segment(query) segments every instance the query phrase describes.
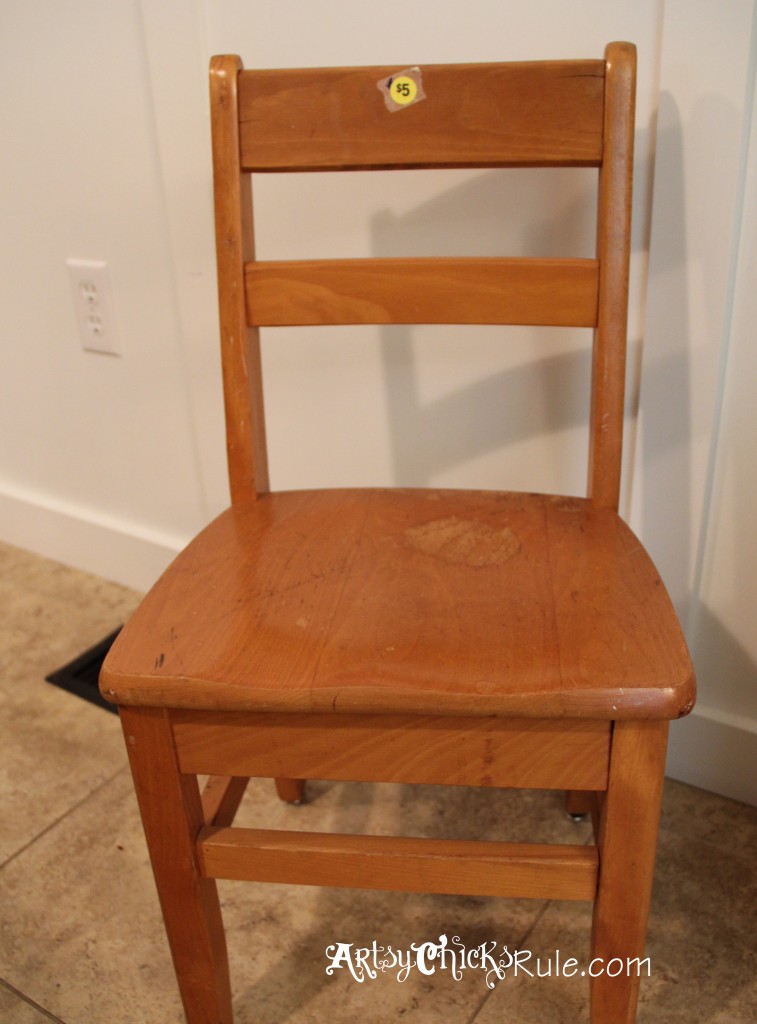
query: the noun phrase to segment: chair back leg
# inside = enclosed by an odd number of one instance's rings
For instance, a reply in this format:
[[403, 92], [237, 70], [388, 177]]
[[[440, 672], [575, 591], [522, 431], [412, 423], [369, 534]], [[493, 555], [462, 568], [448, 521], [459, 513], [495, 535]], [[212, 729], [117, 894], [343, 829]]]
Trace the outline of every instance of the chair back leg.
[[275, 781], [276, 790], [279, 797], [283, 802], [298, 804], [303, 802], [305, 795], [305, 781], [299, 779], [277, 778]]

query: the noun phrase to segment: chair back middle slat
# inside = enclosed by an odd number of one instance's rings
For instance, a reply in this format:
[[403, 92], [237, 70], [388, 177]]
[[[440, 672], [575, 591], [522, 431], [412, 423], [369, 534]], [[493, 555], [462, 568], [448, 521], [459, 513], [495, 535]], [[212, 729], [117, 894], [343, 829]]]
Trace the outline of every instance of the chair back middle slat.
[[381, 259], [251, 262], [244, 269], [249, 326], [291, 326], [345, 324], [508, 324], [555, 326], [593, 327], [597, 324], [598, 262], [592, 259], [444, 258]]

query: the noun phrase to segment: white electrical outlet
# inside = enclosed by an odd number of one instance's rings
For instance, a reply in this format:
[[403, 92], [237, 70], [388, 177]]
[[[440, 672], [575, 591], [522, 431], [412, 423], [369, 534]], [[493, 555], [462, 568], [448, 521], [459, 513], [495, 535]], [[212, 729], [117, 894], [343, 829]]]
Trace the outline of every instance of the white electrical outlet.
[[116, 330], [113, 299], [106, 262], [97, 260], [81, 260], [72, 258], [66, 260], [72, 289], [79, 334], [82, 347], [89, 351], [120, 355]]

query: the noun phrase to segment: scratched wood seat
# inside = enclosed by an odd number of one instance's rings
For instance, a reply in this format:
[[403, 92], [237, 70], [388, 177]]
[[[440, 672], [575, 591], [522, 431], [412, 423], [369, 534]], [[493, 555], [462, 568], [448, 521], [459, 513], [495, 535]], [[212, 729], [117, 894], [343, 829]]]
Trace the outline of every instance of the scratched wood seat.
[[[594, 900], [593, 957], [643, 956], [669, 720], [689, 712], [695, 683], [680, 626], [652, 562], [617, 512], [622, 428], [635, 74], [634, 46], [614, 42], [602, 60], [421, 68], [425, 99], [391, 111], [377, 85], [398, 68], [243, 71], [237, 57], [213, 58], [211, 88], [222, 351], [232, 505], [191, 543], [150, 592], [113, 647], [102, 670], [101, 690], [119, 709], [187, 1021], [193, 1024], [233, 1021], [216, 877], [451, 893]], [[414, 489], [354, 489], [269, 493], [265, 450], [258, 327], [279, 325], [364, 322], [519, 323], [594, 327], [588, 496], [584, 498], [498, 492]], [[263, 263], [254, 261], [249, 173], [255, 171], [569, 165], [599, 167], [597, 252], [595, 259], [381, 259]], [[566, 789], [593, 813], [594, 846], [517, 844], [235, 829], [233, 817], [251, 776], [275, 778], [283, 799], [298, 800], [308, 778]], [[590, 980], [593, 1024], [634, 1021], [639, 980], [624, 974]], [[196, 775], [212, 776], [201, 797]]]

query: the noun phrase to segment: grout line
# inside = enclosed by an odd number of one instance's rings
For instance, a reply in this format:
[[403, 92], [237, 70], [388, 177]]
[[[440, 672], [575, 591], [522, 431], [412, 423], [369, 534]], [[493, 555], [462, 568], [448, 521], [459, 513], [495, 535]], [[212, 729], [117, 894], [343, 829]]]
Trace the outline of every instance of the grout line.
[[[546, 900], [540, 908], [516, 944], [516, 949], [522, 949], [540, 922], [554, 900]], [[490, 998], [502, 982], [498, 980], [492, 989], [488, 990], [482, 997], [473, 1011], [470, 1017], [466, 1020], [465, 1024], [473, 1024]], [[593, 844], [593, 835], [589, 835], [582, 845], [586, 846]]]
[[536, 927], [542, 919], [550, 905], [555, 901], [553, 900], [547, 900], [538, 911], [530, 925], [526, 930], [518, 943], [518, 948], [522, 947], [532, 934]]
[[123, 765], [112, 775], [107, 778], [68, 808], [32, 838], [11, 854], [0, 865], [1, 871], [59, 824], [68, 816], [77, 810], [91, 798], [127, 770], [127, 766]]
[[55, 1024], [66, 1024], [63, 1020], [51, 1013], [34, 1000], [23, 993], [5, 979], [0, 978], [0, 986], [8, 991], [21, 1001], [32, 1007]]
[[[530, 924], [526, 928], [517, 942], [514, 948], [519, 949], [523, 948], [528, 939], [543, 917], [553, 900], [546, 900], [538, 910]], [[473, 1024], [490, 998], [503, 982], [498, 979], [492, 988], [487, 990], [481, 998], [470, 1016], [464, 1024]]]
[[494, 989], [487, 989], [472, 1012], [471, 1016], [466, 1019], [465, 1024], [474, 1024], [474, 1022], [488, 1001]]

